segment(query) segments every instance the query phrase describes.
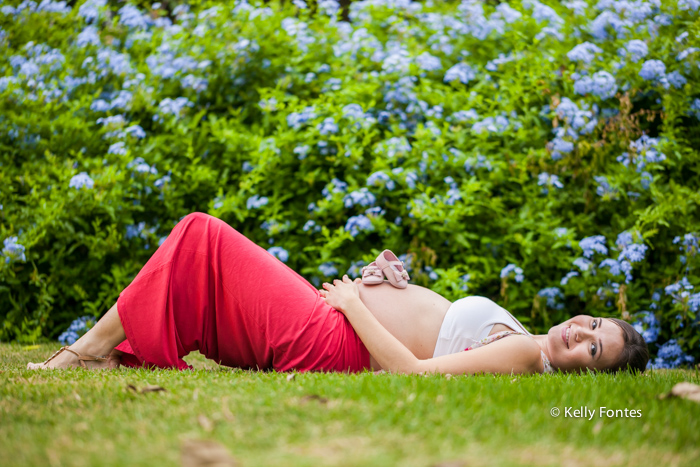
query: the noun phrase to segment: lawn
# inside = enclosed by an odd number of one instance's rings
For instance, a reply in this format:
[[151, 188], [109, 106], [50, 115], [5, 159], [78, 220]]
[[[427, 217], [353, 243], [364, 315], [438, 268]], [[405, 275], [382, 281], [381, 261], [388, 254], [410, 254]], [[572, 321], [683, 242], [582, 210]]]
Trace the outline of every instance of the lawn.
[[[14, 344], [0, 345], [0, 465], [178, 465], [196, 455], [206, 439], [220, 444], [239, 465], [397, 465], [420, 466], [445, 465], [697, 465], [700, 461], [700, 404], [691, 401], [656, 397], [681, 381], [700, 383], [698, 371], [658, 370], [639, 377], [600, 375], [475, 376], [470, 377], [375, 375], [371, 373], [353, 375], [308, 373], [295, 375], [244, 371], [221, 367], [195, 354], [186, 358], [197, 370], [189, 372], [122, 369], [109, 372], [92, 372], [81, 370], [34, 372], [23, 369], [27, 361], [41, 361], [59, 346], [53, 344], [25, 347]], [[632, 418], [599, 416], [599, 408], [641, 410], [641, 417]], [[565, 417], [565, 407], [595, 409], [593, 419]], [[149, 386], [161, 386], [165, 391], [139, 392]], [[549, 413], [552, 407], [559, 407], [562, 413], [556, 418]]]

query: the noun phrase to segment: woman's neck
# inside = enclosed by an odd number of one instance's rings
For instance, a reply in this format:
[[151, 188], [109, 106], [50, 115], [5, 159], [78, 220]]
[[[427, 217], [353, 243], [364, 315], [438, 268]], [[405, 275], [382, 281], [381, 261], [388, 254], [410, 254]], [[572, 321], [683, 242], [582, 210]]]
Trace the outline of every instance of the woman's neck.
[[551, 358], [548, 347], [548, 335], [533, 335], [531, 336], [540, 347], [541, 349], [545, 354], [547, 358], [551, 361]]

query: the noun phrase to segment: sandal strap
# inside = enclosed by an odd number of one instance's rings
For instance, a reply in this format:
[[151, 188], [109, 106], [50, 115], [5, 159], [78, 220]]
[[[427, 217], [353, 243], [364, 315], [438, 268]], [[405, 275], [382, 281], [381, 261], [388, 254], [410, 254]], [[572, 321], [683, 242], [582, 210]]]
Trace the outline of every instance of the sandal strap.
[[103, 362], [108, 361], [109, 355], [102, 356], [82, 355], [66, 346], [64, 346], [57, 351], [43, 363], [44, 365], [61, 353], [67, 351], [73, 354], [78, 357], [80, 363], [83, 367], [87, 369], [86, 361], [94, 361]]

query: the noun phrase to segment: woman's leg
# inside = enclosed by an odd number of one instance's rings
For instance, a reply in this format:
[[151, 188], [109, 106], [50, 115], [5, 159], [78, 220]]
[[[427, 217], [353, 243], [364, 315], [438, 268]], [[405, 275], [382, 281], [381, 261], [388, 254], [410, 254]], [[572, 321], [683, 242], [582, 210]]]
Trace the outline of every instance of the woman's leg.
[[[206, 214], [192, 213], [181, 220], [127, 288], [121, 293], [117, 303], [99, 323], [105, 324], [97, 326], [75, 344], [77, 352], [106, 355], [121, 341], [115, 350], [123, 353], [122, 364], [129, 366], [154, 366], [164, 368], [188, 368], [182, 357], [195, 350], [224, 365], [246, 368], [289, 370], [357, 371], [369, 365], [369, 355], [347, 320], [323, 301], [318, 291], [302, 277], [224, 222]], [[69, 364], [70, 355], [56, 357], [49, 365]]]
[[[120, 321], [116, 302], [107, 313], [85, 334], [72, 345], [69, 348], [82, 355], [104, 356], [110, 354], [117, 345], [125, 339], [125, 335], [124, 330]], [[27, 368], [32, 369], [64, 368], [80, 366], [77, 356], [70, 352], [64, 351], [45, 365], [40, 363], [29, 363]], [[111, 362], [86, 361], [89, 368], [106, 368], [115, 366], [114, 362], [118, 360], [114, 360]]]

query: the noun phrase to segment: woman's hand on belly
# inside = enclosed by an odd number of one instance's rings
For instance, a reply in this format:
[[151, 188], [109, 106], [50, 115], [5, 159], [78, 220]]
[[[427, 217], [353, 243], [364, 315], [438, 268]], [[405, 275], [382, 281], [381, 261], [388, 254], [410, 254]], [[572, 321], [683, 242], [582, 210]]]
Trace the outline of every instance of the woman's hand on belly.
[[320, 290], [321, 296], [330, 306], [346, 315], [348, 310], [359, 301], [361, 302], [359, 290], [357, 285], [362, 280], [358, 278], [354, 282], [345, 274], [342, 280], [334, 279], [333, 284], [325, 283], [323, 285], [324, 290]]

